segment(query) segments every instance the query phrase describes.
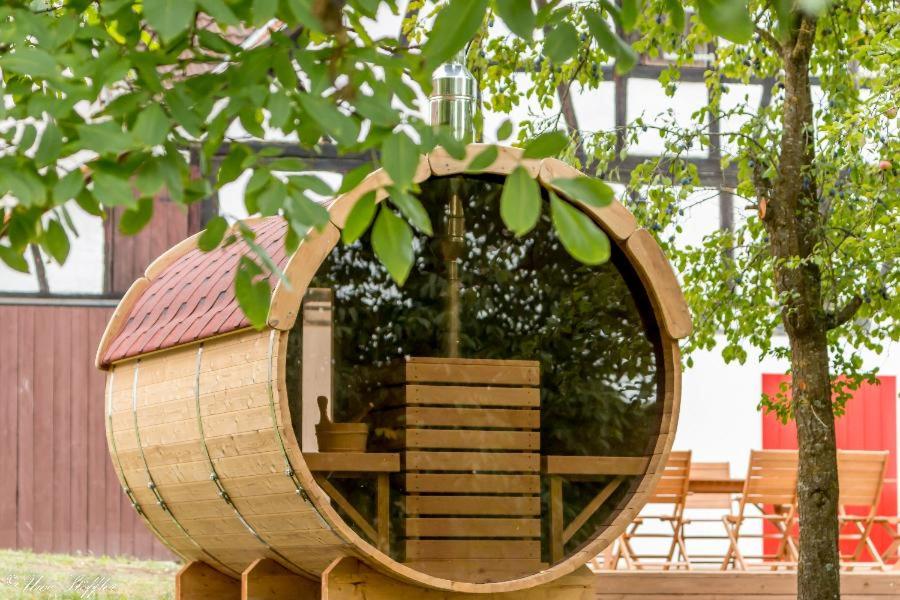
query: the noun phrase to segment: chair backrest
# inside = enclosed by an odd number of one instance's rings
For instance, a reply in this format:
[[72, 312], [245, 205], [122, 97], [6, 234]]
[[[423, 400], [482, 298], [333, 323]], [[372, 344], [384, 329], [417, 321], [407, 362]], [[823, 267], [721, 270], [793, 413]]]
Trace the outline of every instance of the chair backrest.
[[837, 456], [839, 485], [840, 489], [839, 502], [842, 511], [847, 506], [858, 506], [868, 509], [870, 515], [874, 515], [879, 502], [886, 473], [889, 451], [871, 451], [839, 450]]
[[688, 493], [689, 480], [691, 465], [691, 451], [674, 451], [670, 453], [662, 475], [648, 503], [661, 504], [673, 504], [677, 510], [683, 509]]
[[799, 458], [797, 450], [752, 450], [749, 463], [747, 477], [745, 481], [740, 505], [748, 504], [762, 505], [766, 504], [780, 506], [791, 505], [795, 504], [798, 467]]
[[[690, 466], [690, 479], [730, 479], [730, 462], [692, 462]], [[717, 494], [709, 493], [691, 494], [687, 497], [686, 508], [711, 509], [731, 509], [732, 495], [728, 493]]]

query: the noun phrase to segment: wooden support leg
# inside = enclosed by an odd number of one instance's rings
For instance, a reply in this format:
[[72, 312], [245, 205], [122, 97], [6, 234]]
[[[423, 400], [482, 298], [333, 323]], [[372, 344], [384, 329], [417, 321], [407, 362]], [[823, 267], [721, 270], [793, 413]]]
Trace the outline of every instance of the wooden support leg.
[[176, 575], [176, 585], [175, 600], [241, 600], [241, 582], [218, 571], [200, 561], [192, 561], [185, 565]]
[[264, 558], [255, 561], [242, 573], [241, 584], [241, 600], [319, 600], [321, 588], [319, 582], [294, 573], [272, 559]]
[[563, 559], [564, 551], [563, 535], [564, 529], [564, 509], [562, 485], [562, 479], [558, 476], [550, 476], [550, 540], [551, 560], [553, 564], [557, 563]]
[[377, 538], [376, 543], [378, 548], [384, 552], [389, 553], [390, 504], [390, 494], [389, 477], [388, 473], [378, 473], [376, 481], [376, 522]]

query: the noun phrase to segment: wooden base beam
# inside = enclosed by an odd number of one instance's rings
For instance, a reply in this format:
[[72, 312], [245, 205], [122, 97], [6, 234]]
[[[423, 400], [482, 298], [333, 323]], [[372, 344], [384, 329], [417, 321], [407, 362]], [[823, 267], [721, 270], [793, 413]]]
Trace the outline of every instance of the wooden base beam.
[[242, 573], [241, 582], [241, 600], [320, 600], [320, 586], [319, 582], [294, 573], [272, 559], [264, 558], [255, 561]]
[[175, 600], [241, 600], [241, 581], [228, 576], [200, 561], [191, 561], [181, 568], [176, 575], [176, 583]]
[[322, 591], [321, 600], [587, 600], [592, 599], [594, 594], [592, 585], [597, 577], [585, 567], [573, 574], [542, 586], [515, 592], [503, 592], [487, 594], [474, 594], [442, 591], [423, 588], [399, 581], [374, 570], [353, 557], [344, 557], [333, 562], [322, 575]]

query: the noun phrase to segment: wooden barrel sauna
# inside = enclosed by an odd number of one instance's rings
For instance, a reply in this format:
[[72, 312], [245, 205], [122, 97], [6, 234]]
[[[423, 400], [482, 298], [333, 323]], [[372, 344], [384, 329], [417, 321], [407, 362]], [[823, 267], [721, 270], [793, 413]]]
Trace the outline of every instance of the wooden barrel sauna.
[[[558, 159], [524, 160], [519, 149], [502, 147], [494, 164], [475, 174], [464, 168], [484, 146], [471, 144], [466, 160], [455, 160], [440, 148], [421, 158], [416, 180], [437, 230], [448, 214], [447, 193], [456, 194], [464, 249], [451, 270], [442, 241], [416, 236], [417, 261], [407, 285], [397, 289], [378, 266], [370, 244], [339, 245], [340, 231], [353, 204], [370, 191], [384, 201], [391, 180], [379, 170], [330, 204], [331, 222], [288, 255], [284, 250], [285, 222], [279, 217], [249, 220], [257, 241], [282, 269], [289, 284], [275, 278], [267, 328], [251, 329], [232, 292], [234, 270], [247, 248], [240, 242], [203, 254], [190, 237], [154, 261], [123, 297], [99, 345], [96, 364], [108, 373], [105, 402], [109, 451], [126, 495], [159, 539], [177, 554], [235, 578], [258, 559], [270, 559], [296, 574], [318, 577], [339, 557], [353, 557], [396, 579], [431, 589], [481, 593], [529, 589], [570, 573], [609, 545], [641, 509], [662, 471], [674, 437], [680, 392], [679, 339], [690, 333], [690, 317], [678, 283], [658, 244], [617, 200], [602, 209], [576, 205], [599, 224], [611, 240], [611, 261], [595, 268], [578, 264], [566, 254], [552, 232], [547, 209], [533, 232], [519, 240], [504, 229], [496, 213], [504, 176], [520, 164], [547, 190], [554, 190], [553, 179], [580, 175]], [[365, 452], [330, 451], [335, 436], [322, 433], [332, 420], [366, 432]], [[449, 312], [450, 281], [456, 282], [456, 313]], [[320, 402], [330, 413], [316, 433]]]

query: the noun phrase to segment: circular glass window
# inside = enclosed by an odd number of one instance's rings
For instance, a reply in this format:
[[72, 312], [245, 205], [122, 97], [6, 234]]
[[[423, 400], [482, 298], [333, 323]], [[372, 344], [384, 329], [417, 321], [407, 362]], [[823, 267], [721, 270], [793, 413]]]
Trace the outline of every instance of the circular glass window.
[[469, 582], [502, 581], [529, 575], [557, 563], [604, 530], [633, 493], [656, 443], [661, 422], [662, 372], [659, 335], [649, 302], [634, 270], [614, 243], [610, 261], [596, 267], [582, 265], [567, 253], [553, 231], [546, 199], [536, 228], [519, 239], [504, 227], [498, 211], [503, 180], [489, 177], [452, 177], [426, 180], [419, 195], [434, 227], [434, 237], [415, 234], [415, 263], [405, 285], [397, 287], [377, 260], [368, 236], [350, 246], [337, 245], [314, 276], [289, 343], [288, 384], [294, 427], [312, 470], [348, 524], [391, 557], [428, 574]]

